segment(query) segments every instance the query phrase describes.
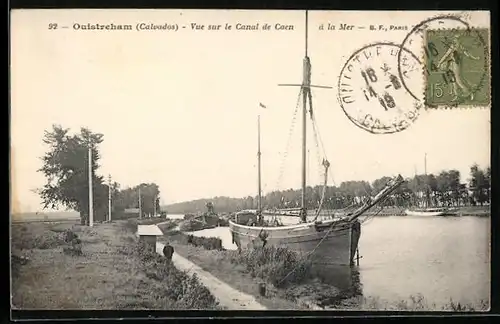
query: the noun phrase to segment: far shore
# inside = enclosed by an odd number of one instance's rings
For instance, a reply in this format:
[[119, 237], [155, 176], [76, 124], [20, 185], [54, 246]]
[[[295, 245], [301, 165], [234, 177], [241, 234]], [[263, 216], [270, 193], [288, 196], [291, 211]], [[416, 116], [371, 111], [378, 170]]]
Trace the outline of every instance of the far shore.
[[[46, 211], [44, 212], [36, 212], [16, 213], [11, 215], [11, 222], [14, 223], [43, 222], [72, 222], [79, 221], [79, 213], [74, 211]], [[486, 217], [491, 216], [490, 206], [474, 206], [456, 207], [458, 210], [455, 216], [469, 216]], [[382, 211], [378, 212], [378, 209], [373, 209], [363, 214], [371, 217], [374, 213], [377, 216], [404, 216], [405, 207], [384, 207]], [[330, 214], [343, 212], [341, 210], [323, 210], [322, 213]], [[180, 215], [191, 214], [191, 212], [180, 212], [176, 213], [170, 213], [170, 215]], [[231, 214], [229, 213], [221, 213], [224, 214]]]
[[[474, 206], [450, 207], [456, 209], [455, 216], [473, 216], [482, 217], [491, 216], [491, 211], [490, 206], [484, 205], [486, 206]], [[375, 207], [368, 211], [362, 214], [368, 216], [405, 216], [405, 210], [411, 208], [405, 207], [392, 207], [384, 207], [380, 212], [379, 208]], [[330, 215], [332, 214], [345, 212], [345, 210], [335, 209], [337, 210], [330, 210], [326, 209], [321, 211], [321, 214]], [[170, 213], [176, 215], [181, 215], [192, 214], [192, 212], [180, 212], [176, 213]], [[309, 216], [314, 215], [314, 211], [308, 211]], [[232, 214], [230, 213], [221, 213], [224, 214]], [[288, 217], [294, 217], [293, 215]], [[167, 216], [168, 219], [168, 213]]]

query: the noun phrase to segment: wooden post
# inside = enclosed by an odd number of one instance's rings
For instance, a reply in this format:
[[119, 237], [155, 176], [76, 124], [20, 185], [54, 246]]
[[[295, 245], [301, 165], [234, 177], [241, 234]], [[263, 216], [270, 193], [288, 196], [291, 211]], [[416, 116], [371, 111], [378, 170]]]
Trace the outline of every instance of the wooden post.
[[108, 221], [111, 222], [112, 204], [112, 200], [111, 195], [112, 197], [111, 180], [111, 176], [109, 173], [109, 177], [108, 196]]
[[262, 215], [262, 199], [261, 178], [261, 158], [260, 127], [260, 114], [258, 117], [258, 154], [257, 152], [258, 158], [258, 194], [257, 209], [257, 213], [259, 224], [263, 220]]
[[93, 225], [93, 185], [92, 181], [93, 176], [92, 167], [92, 148], [90, 144], [89, 143], [88, 152], [88, 156], [89, 180], [88, 178], [89, 186], [89, 226], [92, 227]]
[[139, 199], [138, 197], [139, 205], [139, 219], [142, 219], [142, 213], [141, 198], [141, 188], [139, 187], [138, 193]]
[[264, 283], [259, 283], [258, 288], [259, 286], [259, 293], [261, 296], [265, 296], [266, 294], [266, 284]]

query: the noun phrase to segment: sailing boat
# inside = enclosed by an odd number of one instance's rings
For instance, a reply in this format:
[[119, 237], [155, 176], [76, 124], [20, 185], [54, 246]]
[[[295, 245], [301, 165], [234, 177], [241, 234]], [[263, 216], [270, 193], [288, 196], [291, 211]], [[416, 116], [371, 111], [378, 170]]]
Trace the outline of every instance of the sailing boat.
[[[405, 211], [406, 215], [411, 216], [423, 216], [432, 217], [450, 215], [454, 215], [456, 211], [446, 207], [431, 207], [430, 197], [429, 186], [430, 185], [426, 184], [426, 194], [425, 207], [423, 208], [408, 209]], [[427, 158], [426, 160], [427, 154], [424, 154], [424, 173], [427, 177]]]
[[[300, 220], [297, 224], [282, 226], [273, 226], [273, 224], [264, 224], [261, 195], [260, 144], [260, 122], [258, 126], [258, 206], [256, 211], [247, 210], [237, 213], [234, 220], [228, 221], [233, 241], [239, 249], [253, 248], [267, 246], [284, 246], [292, 250], [309, 256], [313, 264], [352, 265], [361, 233], [361, 226], [358, 217], [384, 199], [404, 181], [401, 175], [390, 180], [385, 187], [376, 195], [366, 200], [363, 205], [351, 213], [337, 219], [332, 218], [328, 219], [318, 220], [325, 192], [329, 162], [324, 158], [325, 177], [323, 195], [313, 220], [308, 221], [307, 217], [306, 192], [306, 164], [307, 160], [306, 135], [307, 106], [308, 102], [312, 117], [312, 106], [311, 87], [325, 88], [329, 87], [311, 85], [311, 64], [307, 52], [307, 36], [308, 14], [306, 10], [305, 56], [303, 62], [303, 80], [301, 84], [287, 85], [292, 86], [299, 86], [301, 90], [302, 102], [302, 166], [301, 171], [302, 177], [301, 204], [298, 214]], [[278, 215], [284, 215], [278, 211]]]

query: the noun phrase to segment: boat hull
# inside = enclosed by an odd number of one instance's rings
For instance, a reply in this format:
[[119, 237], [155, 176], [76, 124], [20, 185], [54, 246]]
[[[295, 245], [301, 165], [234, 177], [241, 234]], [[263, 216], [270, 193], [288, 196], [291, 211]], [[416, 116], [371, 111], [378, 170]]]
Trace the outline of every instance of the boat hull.
[[340, 266], [353, 265], [354, 258], [361, 233], [360, 224], [358, 221], [348, 223], [346, 222], [332, 226], [332, 221], [323, 222], [319, 224], [313, 223], [307, 223], [294, 225], [274, 227], [270, 227], [248, 226], [235, 223], [230, 220], [229, 225], [233, 240], [239, 249], [246, 249], [264, 246], [284, 246], [292, 250], [301, 254], [310, 254], [309, 257], [313, 264], [322, 265], [335, 265]]
[[420, 211], [410, 210], [406, 210], [405, 213], [406, 215], [411, 216], [418, 216], [431, 217], [442, 216], [453, 215], [456, 213], [454, 212], [449, 210], [437, 211]]

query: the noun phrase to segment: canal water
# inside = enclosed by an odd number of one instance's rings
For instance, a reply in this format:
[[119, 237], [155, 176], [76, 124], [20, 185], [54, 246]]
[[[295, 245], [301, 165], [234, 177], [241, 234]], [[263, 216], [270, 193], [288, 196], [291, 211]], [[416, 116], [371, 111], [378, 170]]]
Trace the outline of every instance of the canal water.
[[[482, 300], [489, 304], [490, 293], [490, 217], [433, 217], [387, 216], [367, 219], [363, 224], [359, 248], [361, 257], [359, 271], [362, 294], [366, 297], [371, 297], [392, 304], [404, 300], [409, 300], [410, 296], [422, 295], [428, 305], [436, 304], [437, 308], [452, 301], [477, 305]], [[197, 236], [216, 237], [221, 238], [226, 249], [235, 249], [228, 227], [219, 227], [190, 233]], [[283, 224], [290, 223], [296, 220], [282, 217]]]

